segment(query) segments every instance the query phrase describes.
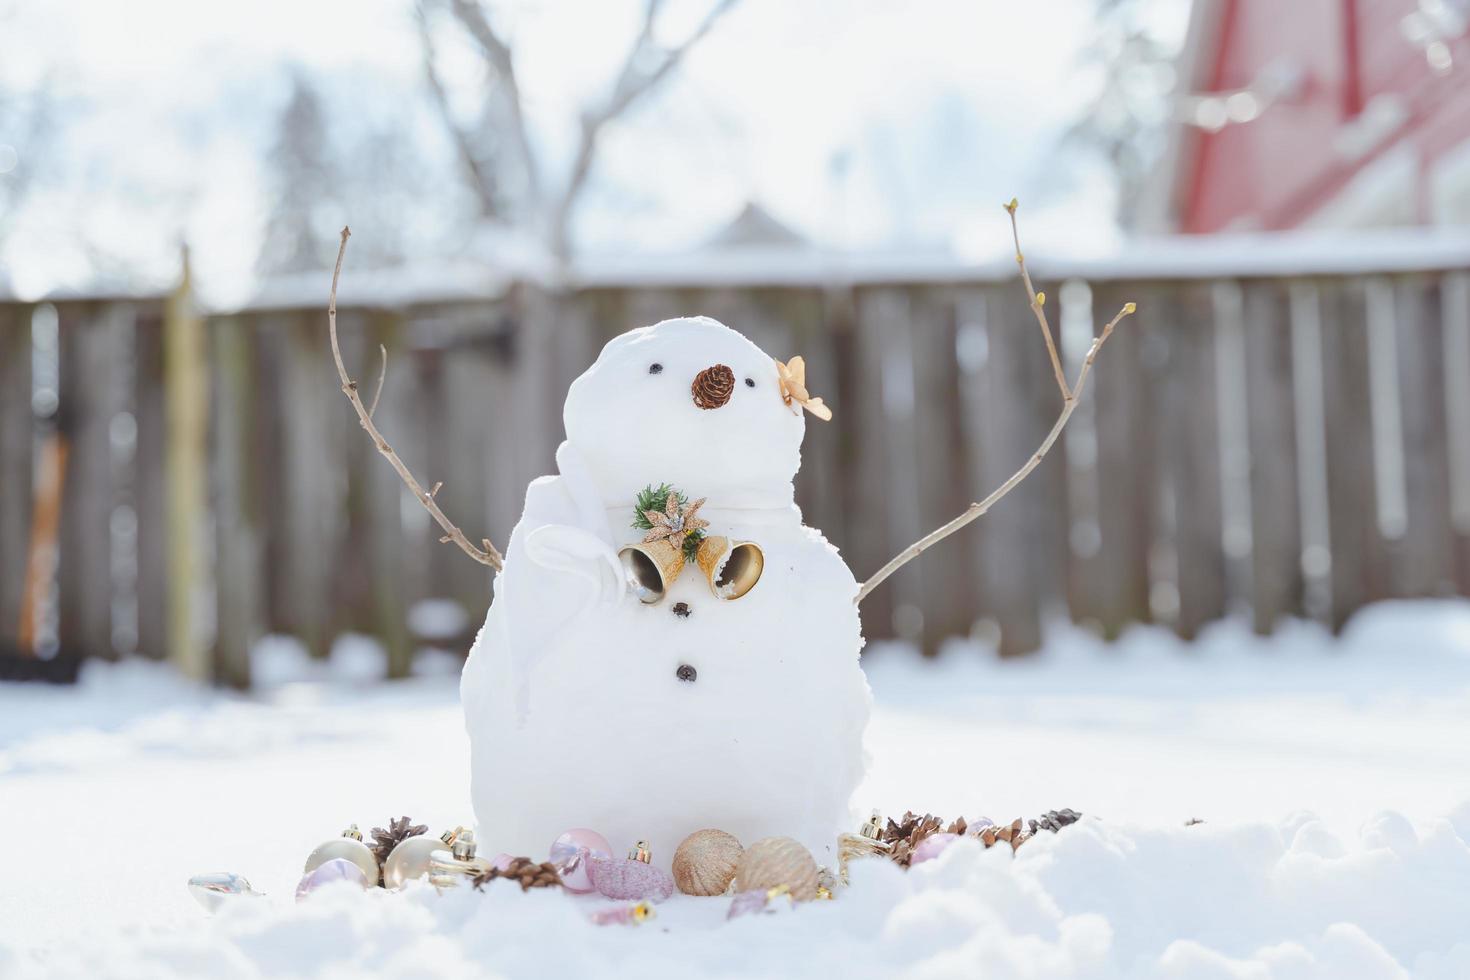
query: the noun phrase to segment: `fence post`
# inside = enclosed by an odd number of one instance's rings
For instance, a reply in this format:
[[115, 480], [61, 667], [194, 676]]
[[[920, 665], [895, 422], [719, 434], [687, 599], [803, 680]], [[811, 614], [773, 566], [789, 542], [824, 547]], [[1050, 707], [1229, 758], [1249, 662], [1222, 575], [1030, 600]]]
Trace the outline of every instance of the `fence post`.
[[204, 326], [193, 301], [188, 253], [184, 249], [180, 281], [166, 302], [164, 321], [164, 375], [166, 430], [166, 486], [168, 541], [167, 603], [169, 660], [185, 675], [200, 680], [211, 677], [205, 619], [201, 614], [200, 593], [211, 586], [209, 567], [203, 556], [206, 509], [208, 386]]

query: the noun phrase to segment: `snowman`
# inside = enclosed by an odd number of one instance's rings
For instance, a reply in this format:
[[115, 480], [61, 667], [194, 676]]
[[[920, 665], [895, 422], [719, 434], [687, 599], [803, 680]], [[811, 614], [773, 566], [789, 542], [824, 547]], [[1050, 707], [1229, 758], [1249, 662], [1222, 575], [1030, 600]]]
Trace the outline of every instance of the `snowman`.
[[737, 332], [708, 317], [672, 319], [615, 337], [570, 388], [564, 406], [565, 440], [556, 452], [557, 474], [532, 481], [495, 585], [496, 597], [464, 668], [461, 690], [472, 755], [472, 793], [481, 839], [496, 851], [544, 857], [553, 838], [572, 827], [596, 829], [618, 850], [646, 840], [665, 868], [681, 838], [702, 827], [723, 829], [747, 844], [772, 834], [797, 838], [823, 864], [835, 866], [835, 837], [852, 822], [848, 804], [864, 770], [862, 741], [872, 698], [857, 659], [862, 645], [854, 577], [833, 546], [803, 522], [793, 494], [807, 412], [830, 418], [820, 400], [806, 396], [800, 361], [779, 363]]

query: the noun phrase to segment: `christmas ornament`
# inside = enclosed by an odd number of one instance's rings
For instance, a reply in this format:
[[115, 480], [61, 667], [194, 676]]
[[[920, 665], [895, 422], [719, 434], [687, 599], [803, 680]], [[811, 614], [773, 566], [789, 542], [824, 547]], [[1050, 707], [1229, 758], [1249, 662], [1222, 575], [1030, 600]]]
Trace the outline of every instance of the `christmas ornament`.
[[960, 834], [942, 832], [932, 834], [922, 840], [918, 845], [913, 848], [910, 858], [910, 866], [915, 865], [936, 858], [955, 841], [960, 839]]
[[829, 422], [832, 418], [832, 414], [821, 398], [810, 396], [805, 385], [805, 370], [804, 357], [795, 356], [785, 363], [775, 361], [781, 390], [784, 401], [788, 405], [796, 404], [795, 412], [799, 415], [803, 408], [818, 418]]
[[[649, 528], [643, 539], [645, 544], [663, 540], [667, 540], [683, 549], [685, 540], [690, 536], [709, 526], [709, 522], [697, 516], [698, 511], [706, 503], [706, 497], [687, 504], [683, 495], [673, 491], [666, 483], [657, 491], [646, 489], [645, 494], [663, 493], [665, 497], [664, 507], [660, 510], [655, 505], [642, 510], [642, 500], [639, 501], [640, 513]], [[634, 527], [643, 527], [645, 523], [635, 520]]]
[[382, 879], [384, 887], [395, 889], [403, 887], [408, 881], [424, 877], [430, 871], [430, 862], [435, 851], [452, 847], [458, 835], [465, 831], [462, 827], [446, 832], [437, 838], [422, 834], [408, 837], [400, 841], [392, 850], [383, 864]]
[[723, 831], [715, 829], [704, 829], [692, 833], [680, 843], [674, 854], [672, 869], [674, 881], [681, 893], [697, 896], [724, 895], [735, 876], [736, 869], [744, 850], [737, 838]]
[[379, 877], [379, 867], [377, 859], [371, 849], [362, 842], [362, 836], [356, 824], [352, 824], [340, 837], [325, 842], [312, 851], [305, 863], [302, 873], [309, 874], [330, 860], [341, 858], [352, 862], [360, 868], [365, 878], [372, 884], [377, 884]]
[[629, 589], [643, 604], [653, 604], [662, 600], [682, 571], [685, 564], [685, 555], [682, 549], [667, 540], [661, 540], [656, 542], [632, 544], [624, 548], [617, 554]]
[[403, 816], [395, 820], [390, 818], [387, 828], [375, 827], [371, 832], [374, 843], [372, 849], [380, 867], [385, 863], [395, 847], [407, 838], [425, 834], [428, 830], [427, 825], [412, 823], [409, 817]]
[[455, 838], [448, 849], [436, 849], [431, 853], [428, 874], [429, 882], [437, 888], [452, 887], [458, 885], [462, 879], [475, 876], [493, 867], [490, 861], [477, 857], [477, 846], [472, 831], [462, 830]]
[[734, 391], [735, 380], [733, 371], [726, 365], [718, 364], [700, 371], [691, 385], [691, 395], [695, 404], [701, 409], [710, 410], [722, 407], [727, 404]]
[[[548, 828], [592, 826], [620, 845], [646, 838], [659, 861], [668, 860], [686, 834], [713, 821], [745, 841], [785, 834], [801, 842], [819, 862], [836, 866], [836, 835], [848, 822], [849, 797], [861, 778], [870, 695], [857, 659], [861, 644], [856, 581], [836, 550], [801, 522], [793, 485], [809, 415], [785, 403], [775, 362], [741, 335], [707, 318], [670, 321], [615, 338], [568, 392], [563, 415], [566, 431], [554, 473], [531, 484], [499, 577], [498, 593], [466, 665], [461, 690], [471, 751], [478, 836], [508, 853], [545, 856]], [[648, 554], [628, 561], [651, 575], [629, 574], [618, 552], [641, 545], [654, 521], [631, 506], [653, 478], [667, 488], [658, 511], [668, 518], [668, 495], [677, 490], [686, 543], [707, 530], [735, 542], [757, 542], [763, 558], [759, 584], [736, 602], [711, 601], [696, 546], [678, 576], [661, 574]], [[719, 364], [731, 369], [735, 387], [722, 407], [702, 410], [692, 401], [691, 383], [702, 370]], [[707, 497], [694, 517], [711, 525], [690, 531], [685, 507]], [[737, 734], [715, 719], [750, 719]], [[681, 601], [693, 609], [688, 619], [669, 612]], [[650, 527], [629, 527], [641, 515]]]
[[733, 541], [723, 536], [709, 536], [700, 542], [696, 555], [698, 565], [704, 573], [712, 593], [721, 600], [734, 600], [745, 596], [757, 584], [764, 570], [764, 553], [753, 541]]
[[527, 857], [510, 858], [504, 867], [494, 866], [481, 870], [470, 879], [476, 890], [481, 889], [491, 881], [498, 879], [505, 879], [517, 881], [524, 892], [532, 888], [562, 886], [563, 883], [555, 864], [548, 862], [538, 863]]
[[795, 901], [806, 901], [815, 898], [818, 885], [818, 870], [811, 854], [798, 841], [785, 837], [769, 837], [755, 842], [745, 850], [737, 866], [734, 882], [737, 893], [762, 889], [768, 890], [782, 884], [788, 888]]
[[674, 883], [669, 874], [647, 862], [632, 858], [624, 859], [592, 855], [586, 859], [586, 869], [590, 883], [597, 892], [607, 898], [661, 901], [668, 899], [674, 892]]
[[882, 817], [878, 810], [873, 810], [869, 818], [860, 828], [858, 834], [844, 833], [838, 837], [838, 878], [845, 885], [848, 881], [850, 861], [858, 858], [880, 856], [886, 856], [891, 846], [881, 840], [883, 825]]
[[632, 905], [601, 909], [592, 913], [589, 917], [594, 924], [601, 925], [639, 925], [653, 918], [655, 914], [653, 907], [648, 902], [639, 902]]
[[332, 858], [301, 877], [295, 891], [296, 901], [301, 902], [313, 892], [325, 886], [345, 881], [351, 882], [363, 889], [373, 888], [376, 883], [376, 868], [372, 881], [367, 877], [360, 866], [351, 860], [340, 858]]
[[588, 873], [587, 862], [588, 857], [611, 857], [611, 846], [605, 837], [595, 831], [584, 828], [577, 828], [565, 832], [556, 838], [550, 848], [549, 861], [556, 867], [566, 890], [576, 893], [586, 893], [595, 890]]
[[736, 918], [746, 915], [789, 911], [795, 906], [789, 886], [779, 885], [769, 889], [756, 889], [737, 893], [732, 900], [726, 916], [727, 920]]
[[244, 876], [230, 872], [215, 872], [192, 876], [187, 884], [189, 892], [199, 904], [212, 914], [225, 902], [236, 896], [254, 896], [259, 897], [264, 894], [255, 890]]

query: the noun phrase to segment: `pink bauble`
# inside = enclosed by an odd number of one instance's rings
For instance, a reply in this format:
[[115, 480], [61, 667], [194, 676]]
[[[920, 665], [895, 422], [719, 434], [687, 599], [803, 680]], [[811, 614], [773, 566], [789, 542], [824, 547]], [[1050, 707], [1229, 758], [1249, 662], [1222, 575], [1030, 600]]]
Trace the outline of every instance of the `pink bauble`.
[[327, 885], [349, 880], [363, 889], [370, 887], [366, 877], [361, 868], [348, 859], [335, 858], [325, 862], [301, 878], [295, 893], [296, 900], [300, 902], [315, 891]]
[[599, 832], [584, 828], [576, 828], [567, 831], [556, 838], [550, 848], [549, 861], [556, 865], [566, 890], [576, 893], [588, 893], [594, 890], [587, 867], [589, 857], [611, 857], [611, 844]]
[[631, 859], [595, 856], [589, 856], [586, 862], [586, 869], [593, 885], [600, 894], [608, 898], [624, 900], [644, 900], [658, 902], [666, 900], [673, 894], [674, 884], [672, 876], [649, 863]]
[[959, 839], [958, 835], [951, 833], [935, 833], [925, 838], [914, 848], [910, 860], [910, 865], [915, 865], [936, 858], [956, 840]]

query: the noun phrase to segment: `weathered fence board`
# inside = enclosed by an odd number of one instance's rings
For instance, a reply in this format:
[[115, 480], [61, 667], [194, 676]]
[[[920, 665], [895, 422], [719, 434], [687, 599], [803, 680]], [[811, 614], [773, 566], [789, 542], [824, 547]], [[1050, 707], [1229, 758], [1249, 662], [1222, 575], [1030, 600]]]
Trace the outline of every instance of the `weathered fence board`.
[[32, 482], [33, 427], [31, 356], [31, 308], [24, 306], [0, 307], [0, 648], [7, 646], [18, 637], [30, 542]]
[[63, 490], [60, 535], [60, 576], [73, 586], [59, 592], [58, 636], [61, 648], [70, 655], [112, 658], [110, 565], [111, 561], [110, 521], [114, 500], [109, 429], [114, 407], [110, 400], [110, 371], [118, 339], [113, 318], [98, 304], [67, 307], [61, 312], [58, 330], [60, 377], [59, 431], [67, 447], [68, 466]]
[[1257, 281], [1245, 285], [1243, 320], [1246, 365], [1251, 515], [1252, 593], [1251, 598], [1256, 632], [1269, 635], [1280, 618], [1302, 614], [1303, 588], [1296, 445], [1290, 302], [1285, 282]]
[[[1248, 611], [1258, 632], [1305, 613], [1337, 627], [1375, 598], [1470, 592], [1470, 271], [1429, 269], [1368, 276], [1129, 279], [1041, 282], [1069, 376], [1074, 378], [1093, 333], [1127, 300], [1139, 304], [1101, 353], [1071, 426], [1029, 480], [982, 519], [902, 570], [863, 603], [866, 635], [909, 640], [932, 652], [951, 636], [976, 635], [1012, 656], [1038, 647], [1047, 618], [1061, 612], [1111, 638], [1134, 622], [1162, 622], [1187, 638], [1231, 611]], [[320, 310], [259, 311], [166, 325], [159, 299], [58, 302], [59, 352], [32, 349], [32, 305], [0, 305], [0, 627], [17, 639], [42, 426], [32, 412], [32, 360], [60, 376], [60, 428], [69, 443], [57, 587], [62, 644], [94, 657], [130, 650], [159, 657], [182, 641], [167, 630], [179, 603], [199, 603], [182, 621], [213, 630], [206, 672], [223, 684], [248, 685], [252, 644], [268, 632], [292, 634], [318, 657], [346, 630], [369, 635], [384, 647], [390, 675], [405, 676], [421, 642], [465, 646], [470, 636], [413, 636], [413, 605], [427, 598], [458, 603], [472, 631], [491, 599], [491, 574], [452, 548], [374, 450], [339, 391]], [[389, 442], [467, 534], [504, 544], [521, 510], [526, 482], [553, 469], [565, 389], [613, 335], [667, 317], [702, 312], [731, 323], [777, 357], [805, 356], [809, 386], [837, 412], [834, 423], [809, 422], [796, 500], [862, 579], [915, 539], [988, 494], [1029, 458], [1063, 407], [1037, 325], [1016, 281], [976, 280], [617, 286], [558, 292], [518, 283], [499, 299], [341, 311], [343, 357], [369, 402], [377, 386], [380, 343], [390, 351], [386, 386], [374, 417]], [[195, 383], [208, 404], [208, 455], [175, 451], [169, 405], [188, 409]], [[207, 548], [181, 588], [173, 539], [186, 531]], [[170, 501], [193, 484], [206, 489], [206, 511], [183, 524]], [[177, 385], [167, 348], [181, 346], [208, 375]]]

